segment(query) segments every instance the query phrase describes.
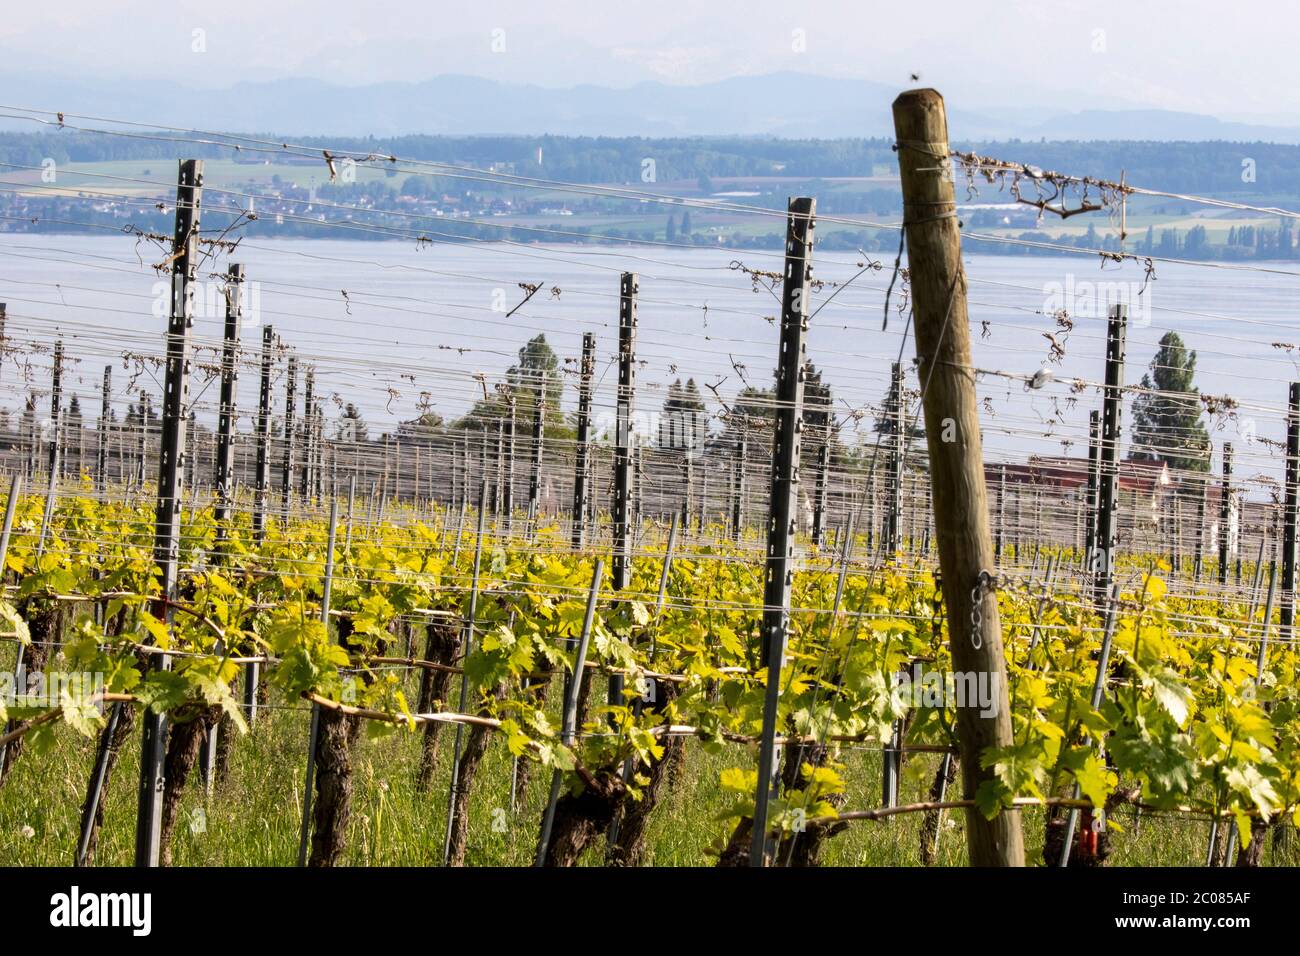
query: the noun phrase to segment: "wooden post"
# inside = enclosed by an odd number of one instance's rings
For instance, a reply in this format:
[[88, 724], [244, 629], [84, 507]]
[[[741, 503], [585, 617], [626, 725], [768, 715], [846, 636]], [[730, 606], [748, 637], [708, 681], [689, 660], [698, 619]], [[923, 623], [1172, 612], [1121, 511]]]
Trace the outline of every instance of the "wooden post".
[[768, 811], [779, 781], [775, 740], [781, 684], [781, 672], [785, 657], [794, 568], [795, 513], [799, 479], [808, 305], [815, 209], [815, 199], [804, 197], [789, 199], [775, 404], [774, 438], [770, 485], [760, 667], [766, 671], [763, 719], [749, 861], [751, 867], [765, 867], [772, 843], [768, 833]]
[[[192, 300], [190, 289], [197, 267], [203, 164], [201, 160], [182, 160], [179, 169], [172, 262], [171, 305], [168, 327], [154, 556], [160, 570], [159, 595], [151, 612], [166, 627], [170, 627], [177, 592], [180, 533], [179, 519], [189, 375]], [[142, 713], [142, 741], [136, 829], [135, 864], [139, 867], [156, 867], [159, 861], [162, 803], [164, 791], [167, 718], [146, 707]], [[170, 654], [151, 655], [150, 666], [161, 671], [170, 670]]]
[[[934, 90], [916, 90], [901, 94], [893, 104], [914, 312], [915, 335], [929, 455], [936, 531], [954, 671], [987, 676], [998, 697], [992, 715], [973, 707], [957, 708], [956, 723], [965, 798], [973, 798], [980, 785], [995, 775], [981, 765], [981, 756], [990, 748], [1013, 744], [1002, 637], [995, 593], [984, 586], [993, 563], [979, 418], [971, 356], [969, 323], [943, 98]], [[968, 809], [966, 819], [970, 864], [977, 866], [1023, 866], [1024, 852], [1020, 814], [1003, 812], [989, 821], [977, 809]]]

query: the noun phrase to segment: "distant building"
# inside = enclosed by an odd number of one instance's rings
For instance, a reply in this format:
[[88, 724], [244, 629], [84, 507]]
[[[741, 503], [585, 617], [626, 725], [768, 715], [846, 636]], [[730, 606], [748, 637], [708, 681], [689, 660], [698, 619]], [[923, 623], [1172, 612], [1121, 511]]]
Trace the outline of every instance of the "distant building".
[[[986, 484], [993, 487], [1005, 473], [1007, 484], [1016, 483], [1042, 485], [1064, 490], [1084, 487], [1088, 479], [1088, 459], [1059, 456], [1031, 456], [1027, 462], [985, 463]], [[1128, 458], [1119, 463], [1118, 484], [1120, 491], [1158, 499], [1171, 488], [1173, 481], [1167, 463]]]

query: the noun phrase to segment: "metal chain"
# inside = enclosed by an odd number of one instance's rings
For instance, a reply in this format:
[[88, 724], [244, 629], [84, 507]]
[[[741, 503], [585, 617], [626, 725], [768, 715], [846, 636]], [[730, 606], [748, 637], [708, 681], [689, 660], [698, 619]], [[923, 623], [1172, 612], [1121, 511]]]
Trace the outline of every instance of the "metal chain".
[[932, 635], [937, 642], [941, 637], [942, 631], [942, 619], [944, 611], [944, 602], [942, 580], [937, 569], [934, 573], [935, 592], [932, 601], [931, 628]]
[[987, 595], [997, 589], [998, 583], [997, 578], [986, 569], [982, 569], [979, 573], [976, 583], [971, 592], [971, 642], [974, 649], [978, 650], [982, 648], [982, 602]]

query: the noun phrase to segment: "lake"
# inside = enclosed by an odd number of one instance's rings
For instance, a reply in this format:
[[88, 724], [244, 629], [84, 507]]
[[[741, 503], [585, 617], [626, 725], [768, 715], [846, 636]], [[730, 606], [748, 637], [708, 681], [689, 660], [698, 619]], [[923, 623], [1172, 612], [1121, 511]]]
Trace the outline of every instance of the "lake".
[[[638, 272], [638, 426], [651, 434], [669, 382], [690, 377], [729, 400], [744, 383], [769, 384], [778, 340], [776, 295], [742, 270], [779, 271], [780, 254], [765, 251], [611, 246], [543, 246], [260, 239], [244, 241], [233, 254], [205, 261], [195, 324], [196, 345], [219, 347], [223, 307], [218, 279], [230, 259], [244, 264], [249, 286], [243, 344], [255, 350], [241, 376], [241, 428], [249, 428], [262, 324], [271, 324], [306, 363], [317, 366], [316, 388], [332, 399], [327, 414], [349, 400], [361, 407], [374, 434], [414, 416], [422, 393], [435, 410], [450, 420], [483, 392], [477, 372], [490, 384], [505, 372], [526, 340], [540, 331], [562, 359], [578, 356], [584, 330], [597, 335], [597, 403], [601, 425], [613, 419], [619, 273]], [[1237, 474], [1281, 476], [1281, 452], [1251, 438], [1283, 439], [1287, 383], [1300, 378], [1300, 359], [1273, 343], [1300, 343], [1300, 275], [1159, 264], [1150, 279], [1137, 264], [1099, 266], [1092, 256], [1006, 257], [972, 255], [967, 258], [974, 361], [979, 368], [1025, 376], [1048, 366], [1057, 381], [1028, 392], [1022, 379], [980, 376], [987, 457], [1018, 460], [1032, 454], [1085, 453], [1088, 409], [1101, 407], [1095, 388], [1072, 396], [1068, 379], [1099, 382], [1103, 377], [1106, 303], [1117, 298], [1131, 304], [1125, 382], [1138, 383], [1166, 330], [1176, 330], [1198, 354], [1196, 381], [1203, 393], [1232, 396], [1241, 405], [1235, 417], [1209, 422], [1217, 446], [1226, 439], [1237, 447]], [[168, 288], [151, 266], [165, 258], [159, 247], [122, 236], [0, 235], [0, 301], [8, 302], [8, 337], [47, 346], [60, 335], [74, 364], [67, 379], [91, 418], [97, 415], [103, 366], [114, 364], [115, 402], [133, 401], [122, 353], [161, 352]], [[814, 276], [827, 283], [814, 298], [807, 354], [831, 385], [847, 439], [874, 440], [871, 412], [855, 422], [850, 412], [878, 404], [887, 391], [890, 364], [899, 354], [905, 323], [897, 311], [880, 327], [893, 256], [855, 279], [862, 256], [814, 253]], [[6, 406], [18, 409], [27, 389], [48, 389], [49, 355], [37, 355], [31, 385], [21, 384], [9, 360], [0, 379]], [[196, 381], [194, 395], [201, 418], [213, 415], [217, 387]], [[1075, 327], [1064, 335], [1051, 313], [1064, 307]], [[910, 340], [902, 348], [910, 387], [916, 387]], [[133, 386], [161, 392], [148, 367]], [[1056, 335], [1065, 353], [1052, 362], [1045, 333]], [[565, 406], [576, 403], [576, 376], [566, 376]], [[526, 305], [520, 282], [541, 286]], [[1272, 263], [1267, 267], [1300, 273], [1298, 264]], [[901, 301], [902, 282], [893, 291], [893, 305]], [[721, 408], [705, 387], [711, 411]]]

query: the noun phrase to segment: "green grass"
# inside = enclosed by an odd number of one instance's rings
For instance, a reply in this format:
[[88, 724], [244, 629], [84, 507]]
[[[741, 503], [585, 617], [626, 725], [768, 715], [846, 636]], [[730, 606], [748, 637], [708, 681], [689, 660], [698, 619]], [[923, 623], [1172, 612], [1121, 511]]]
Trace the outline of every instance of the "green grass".
[[[235, 742], [228, 779], [209, 798], [198, 785], [188, 789], [176, 842], [177, 866], [292, 866], [296, 860], [308, 721], [307, 708], [280, 702], [262, 714], [253, 732]], [[420, 795], [414, 784], [420, 749], [419, 735], [401, 732], [376, 739], [363, 738], [354, 756], [355, 792], [345, 862], [361, 866], [427, 866], [441, 863], [454, 727], [445, 729], [437, 777], [432, 792]], [[93, 758], [94, 743], [61, 726], [55, 746], [46, 754], [25, 753], [0, 793], [0, 865], [69, 865], [76, 842], [79, 809]], [[711, 866], [707, 848], [726, 831], [716, 817], [727, 801], [717, 785], [719, 771], [728, 766], [754, 766], [753, 748], [735, 745], [714, 756], [688, 740], [686, 773], [655, 811], [648, 837], [648, 866]], [[499, 740], [492, 744], [472, 786], [468, 865], [531, 865], [550, 775], [536, 768], [525, 798], [512, 814], [509, 804], [511, 758]], [[1132, 813], [1127, 810], [1117, 821], [1125, 828], [1114, 836], [1113, 865], [1199, 865], [1208, 833], [1205, 822], [1147, 817], [1135, 836]], [[856, 822], [826, 845], [825, 864], [918, 866], [921, 814], [908, 814], [886, 822]], [[107, 797], [106, 817], [96, 863], [123, 867], [132, 863], [139, 732], [126, 745]], [[877, 805], [880, 785], [880, 753], [863, 748], [844, 752], [850, 809]], [[901, 786], [903, 803], [923, 799], [938, 758], [924, 753], [908, 760]], [[959, 816], [946, 815], [939, 848], [939, 865], [964, 865], [965, 853]], [[1024, 814], [1028, 862], [1041, 861], [1042, 814], [1032, 810]], [[207, 830], [194, 833], [186, 823], [202, 807]], [[604, 860], [599, 845], [583, 859], [592, 866]], [[504, 833], [492, 824], [505, 820]]]

